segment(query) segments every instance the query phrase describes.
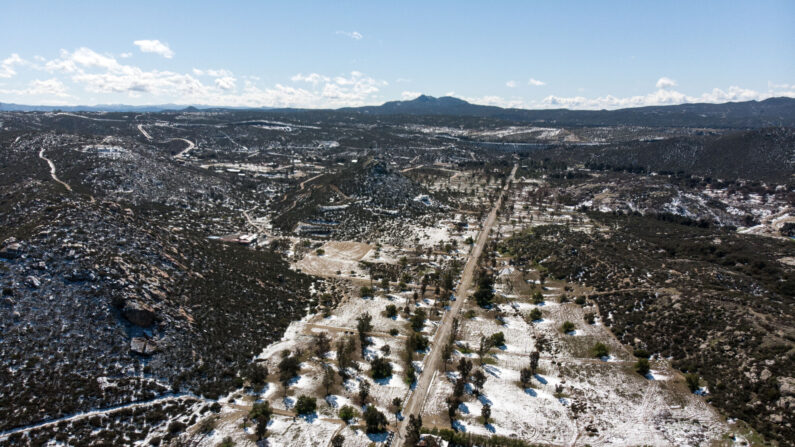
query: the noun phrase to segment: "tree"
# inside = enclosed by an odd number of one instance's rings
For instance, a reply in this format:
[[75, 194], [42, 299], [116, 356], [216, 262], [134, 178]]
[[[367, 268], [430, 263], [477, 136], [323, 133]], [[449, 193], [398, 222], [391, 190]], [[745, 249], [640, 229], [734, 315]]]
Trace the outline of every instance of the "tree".
[[532, 381], [533, 374], [530, 368], [525, 367], [520, 370], [520, 384], [521, 382], [523, 388], [526, 388], [528, 384]]
[[371, 363], [371, 374], [373, 378], [377, 380], [386, 378], [391, 376], [393, 369], [391, 363], [387, 359], [380, 357], [375, 357]]
[[537, 321], [542, 319], [542, 313], [540, 309], [536, 308], [532, 309], [529, 315], [529, 318], [533, 321]]
[[290, 355], [286, 357], [283, 357], [278, 365], [279, 371], [280, 371], [279, 375], [280, 381], [284, 387], [284, 392], [286, 396], [286, 389], [288, 382], [292, 379], [297, 376], [300, 370], [300, 360], [295, 356]]
[[371, 323], [372, 318], [367, 312], [357, 318], [357, 329], [361, 345], [362, 351], [362, 355], [364, 355], [364, 352], [369, 343], [367, 339], [367, 333], [372, 331], [373, 327]]
[[330, 342], [329, 338], [325, 332], [321, 332], [314, 336], [315, 349], [315, 353], [319, 358], [323, 358], [327, 352], [331, 349]]
[[490, 305], [494, 296], [493, 289], [494, 279], [489, 273], [482, 272], [478, 280], [478, 287], [473, 295], [475, 298], [478, 305], [482, 307], [486, 307]]
[[451, 361], [452, 355], [454, 349], [452, 343], [448, 343], [443, 346], [442, 355], [444, 371], [446, 372], [447, 370], [447, 366], [450, 362]]
[[422, 419], [420, 415], [416, 417], [412, 414], [413, 415], [409, 415], [409, 420], [406, 432], [405, 442], [407, 446], [414, 447], [420, 440], [420, 433], [422, 426]]
[[402, 408], [402, 399], [398, 397], [396, 397], [392, 400], [391, 405], [392, 409], [394, 414], [395, 414], [395, 422], [397, 426], [397, 423], [398, 416]]
[[255, 387], [260, 387], [264, 385], [266, 380], [269, 373], [267, 368], [265, 365], [258, 363], [254, 363], [249, 366], [246, 375], [251, 385]]
[[459, 361], [457, 368], [460, 373], [462, 378], [467, 378], [472, 369], [473, 366], [471, 361], [464, 357], [462, 357]]
[[481, 411], [481, 415], [483, 418], [485, 426], [486, 425], [488, 425], [491, 414], [491, 406], [488, 404], [484, 404]]
[[385, 293], [389, 292], [390, 287], [390, 283], [389, 278], [387, 278], [386, 276], [382, 278], [381, 283], [381, 287]]
[[345, 405], [339, 409], [338, 416], [339, 416], [341, 420], [345, 421], [347, 423], [354, 418], [356, 413], [355, 412], [354, 408], [348, 405]]
[[476, 369], [472, 376], [472, 381], [476, 388], [476, 395], [480, 395], [481, 390], [485, 383], [487, 379], [487, 377], [481, 369]]
[[222, 439], [221, 443], [218, 444], [217, 447], [233, 447], [237, 444], [234, 441], [231, 437], [232, 436], [227, 436]]
[[636, 372], [644, 376], [649, 373], [650, 369], [650, 365], [648, 359], [642, 358], [636, 362], [635, 367]]
[[337, 343], [336, 351], [338, 364], [339, 368], [339, 375], [345, 379], [347, 375], [344, 371], [349, 367], [351, 360], [350, 356], [349, 343], [344, 339], [340, 339]]
[[344, 445], [345, 438], [342, 434], [337, 434], [331, 439], [331, 443], [332, 447], [343, 447]]
[[316, 398], [304, 395], [299, 396], [295, 405], [295, 410], [297, 414], [301, 415], [310, 414], [315, 412], [317, 405]]
[[466, 382], [466, 378], [462, 377], [461, 377], [456, 380], [456, 381], [454, 385], [453, 396], [457, 397], [455, 398], [460, 398], [464, 394]]
[[364, 286], [363, 285], [360, 289], [360, 295], [362, 298], [369, 297], [373, 295], [373, 291], [370, 287]]
[[412, 334], [407, 337], [406, 342], [407, 350], [413, 353], [415, 351], [423, 351], [427, 349], [430, 343], [428, 338], [417, 332], [413, 332]]
[[573, 323], [569, 321], [565, 321], [562, 325], [561, 328], [562, 332], [567, 333], [574, 331], [575, 327], [574, 323]]
[[533, 351], [530, 355], [530, 366], [531, 374], [535, 376], [536, 373], [540, 358], [540, 352], [538, 351]]
[[256, 426], [255, 430], [256, 430], [257, 439], [260, 440], [264, 438], [267, 431], [267, 426], [271, 418], [273, 412], [268, 402], [266, 401], [259, 403], [255, 403], [252, 409], [249, 413], [248, 417], [255, 422]]
[[537, 305], [541, 304], [544, 302], [544, 298], [542, 292], [540, 291], [536, 291], [533, 295], [533, 303]]
[[380, 433], [384, 432], [388, 421], [385, 415], [379, 411], [372, 405], [368, 405], [365, 410], [363, 416], [365, 421], [367, 433]]
[[361, 404], [364, 405], [369, 395], [370, 387], [370, 383], [365, 380], [361, 380], [359, 388], [358, 396]]
[[699, 375], [695, 373], [689, 373], [685, 375], [686, 384], [692, 393], [699, 389], [700, 383]]
[[609, 355], [609, 351], [606, 345], [600, 342], [594, 345], [593, 349], [592, 349], [595, 357], [599, 358], [606, 357]]
[[451, 396], [447, 398], [448, 411], [448, 415], [452, 427], [455, 419], [456, 413], [460, 404], [460, 400], [455, 396]]
[[493, 346], [503, 346], [505, 343], [505, 337], [503, 333], [504, 332], [498, 332], [496, 333], [491, 335], [490, 340], [490, 344]]
[[589, 312], [584, 314], [584, 320], [587, 324], [591, 325], [595, 324], [595, 315], [593, 312]]
[[420, 308], [415, 310], [415, 312], [410, 321], [412, 329], [416, 332], [420, 332], [423, 329], [427, 316], [423, 309]]
[[481, 335], [480, 340], [478, 351], [479, 363], [481, 365], [485, 364], [483, 360], [484, 357], [492, 347], [491, 343], [491, 339]]
[[330, 388], [333, 386], [335, 382], [335, 378], [333, 369], [330, 366], [326, 365], [324, 367], [324, 373], [322, 383], [325, 389], [327, 397], [330, 393]]
[[397, 309], [396, 305], [392, 304], [390, 304], [386, 306], [385, 311], [387, 318], [395, 318], [397, 315]]

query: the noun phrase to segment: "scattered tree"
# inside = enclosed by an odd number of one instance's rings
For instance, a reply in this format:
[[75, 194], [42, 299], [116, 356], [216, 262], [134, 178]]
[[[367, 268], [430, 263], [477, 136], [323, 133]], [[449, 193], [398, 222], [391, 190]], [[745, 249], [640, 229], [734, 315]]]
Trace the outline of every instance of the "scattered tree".
[[268, 402], [266, 401], [259, 403], [255, 403], [248, 416], [251, 420], [255, 422], [256, 426], [255, 428], [257, 439], [260, 440], [264, 438], [267, 432], [267, 426], [271, 418], [273, 412]]
[[567, 333], [574, 331], [575, 327], [574, 323], [573, 323], [569, 321], [565, 321], [562, 325], [561, 328], [562, 332]]
[[422, 426], [422, 419], [420, 415], [416, 417], [412, 414], [413, 415], [409, 415], [409, 420], [407, 428], [406, 433], [405, 441], [407, 446], [415, 446], [420, 440], [420, 434]]
[[379, 411], [372, 405], [368, 405], [365, 410], [363, 416], [365, 421], [367, 433], [380, 433], [384, 432], [388, 421], [385, 415]]
[[385, 310], [385, 314], [387, 318], [395, 318], [397, 315], [397, 309], [396, 305], [392, 304], [390, 304], [386, 306]]
[[689, 373], [685, 375], [686, 383], [691, 392], [694, 392], [700, 388], [700, 382], [699, 375], [695, 373]]
[[354, 408], [348, 405], [343, 405], [345, 406], [341, 407], [338, 413], [339, 418], [347, 423], [354, 418], [356, 414]]
[[487, 425], [489, 424], [489, 420], [491, 415], [491, 406], [488, 404], [484, 404], [481, 411], [481, 415], [484, 421], [484, 424]]
[[344, 445], [345, 437], [341, 434], [337, 434], [331, 439], [331, 443], [332, 447], [343, 447]]
[[315, 398], [306, 395], [302, 395], [298, 397], [298, 398], [294, 408], [297, 414], [301, 415], [310, 414], [315, 412], [317, 406]]
[[360, 404], [364, 405], [369, 395], [370, 387], [370, 383], [365, 380], [361, 380], [359, 387], [358, 397], [359, 397]]
[[650, 365], [648, 359], [642, 358], [636, 362], [635, 367], [636, 372], [644, 376], [649, 373], [650, 369]]
[[472, 375], [472, 380], [474, 385], [476, 389], [475, 391], [476, 395], [480, 395], [480, 393], [487, 379], [487, 377], [481, 369], [477, 369]]
[[386, 359], [381, 357], [375, 357], [371, 363], [371, 374], [373, 378], [377, 380], [386, 378], [392, 376], [392, 366], [390, 362]]
[[609, 351], [606, 345], [600, 342], [597, 342], [592, 349], [595, 357], [599, 358], [606, 357], [609, 355]]
[[528, 384], [532, 381], [533, 374], [531, 369], [526, 367], [520, 370], [520, 382], [523, 388], [526, 388]]

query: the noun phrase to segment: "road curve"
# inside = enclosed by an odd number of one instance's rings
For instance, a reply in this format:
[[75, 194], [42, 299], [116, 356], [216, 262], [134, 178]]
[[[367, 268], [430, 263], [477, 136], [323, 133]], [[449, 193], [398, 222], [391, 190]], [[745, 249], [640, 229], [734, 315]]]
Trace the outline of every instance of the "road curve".
[[49, 159], [44, 156], [45, 149], [41, 148], [38, 154], [39, 158], [40, 158], [48, 163], [50, 170], [50, 174], [53, 180], [59, 183], [65, 187], [70, 193], [72, 190], [71, 186], [59, 179], [56, 174], [56, 168], [54, 163]]
[[[460, 281], [456, 290], [458, 295], [450, 310], [444, 314], [442, 321], [434, 336], [431, 350], [424, 360], [423, 367], [415, 388], [405, 405], [402, 413], [407, 416], [412, 414], [417, 415], [421, 414], [431, 383], [436, 371], [441, 367], [441, 347], [449, 337], [452, 329], [452, 321], [460, 311], [469, 294], [478, 260], [489, 237], [490, 231], [496, 221], [497, 213], [502, 203], [505, 192], [510, 188], [519, 164], [515, 164], [506, 184], [498, 199], [486, 220], [475, 244], [471, 250]], [[408, 421], [408, 416], [398, 424], [398, 435], [394, 440], [393, 445], [399, 447], [403, 445], [405, 432]]]

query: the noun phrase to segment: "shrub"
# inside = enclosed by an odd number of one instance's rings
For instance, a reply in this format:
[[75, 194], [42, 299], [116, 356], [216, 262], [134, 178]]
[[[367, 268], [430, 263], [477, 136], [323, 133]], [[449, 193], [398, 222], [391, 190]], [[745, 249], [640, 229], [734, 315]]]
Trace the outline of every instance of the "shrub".
[[386, 416], [371, 405], [368, 405], [365, 410], [363, 416], [365, 420], [366, 428], [367, 433], [380, 433], [384, 432], [387, 422]]
[[609, 355], [609, 351], [606, 345], [602, 343], [596, 343], [592, 349], [595, 357], [599, 358], [603, 357], [607, 357]]
[[650, 369], [650, 365], [648, 359], [642, 358], [636, 362], [635, 367], [636, 372], [644, 376], [649, 373]]
[[392, 318], [396, 317], [398, 312], [397, 309], [396, 305], [392, 304], [388, 304], [385, 309], [385, 313], [388, 318]]
[[505, 344], [505, 337], [503, 333], [504, 332], [498, 332], [490, 336], [490, 344], [495, 347], [502, 346]]
[[561, 328], [562, 332], [567, 333], [571, 332], [575, 330], [575, 324], [569, 321], [565, 321], [562, 325]]
[[366, 286], [362, 286], [360, 289], [360, 296], [364, 298], [365, 297], [373, 296], [373, 290], [370, 288]]
[[353, 419], [356, 415], [354, 408], [348, 405], [343, 405], [345, 406], [341, 407], [338, 413], [339, 418], [347, 423], [348, 422]]
[[542, 317], [542, 313], [540, 309], [536, 308], [533, 308], [529, 315], [531, 321], [536, 321], [541, 319]]
[[407, 348], [411, 351], [423, 351], [427, 349], [429, 345], [429, 341], [427, 337], [415, 332], [410, 335], [407, 339]]
[[223, 440], [216, 446], [219, 447], [234, 447], [236, 444], [230, 436], [227, 436], [223, 438]]
[[416, 332], [420, 332], [423, 329], [427, 316], [423, 309], [417, 309], [412, 317], [410, 321], [412, 329]]
[[383, 379], [392, 376], [392, 366], [390, 362], [386, 359], [381, 357], [375, 357], [371, 363], [371, 374], [374, 380]]
[[295, 409], [296, 413], [303, 415], [308, 414], [315, 412], [317, 404], [316, 403], [316, 398], [304, 395], [299, 396], [295, 405]]
[[584, 314], [584, 320], [587, 324], [591, 325], [595, 324], [595, 315], [593, 312], [589, 312]]
[[693, 373], [685, 374], [685, 380], [687, 385], [691, 392], [694, 392], [699, 389], [700, 385], [700, 380], [698, 374]]
[[575, 298], [575, 303], [581, 306], [585, 305], [586, 304], [586, 300], [585, 296], [579, 296]]
[[391, 330], [390, 328], [389, 334], [392, 336], [397, 336], [399, 333], [398, 329], [394, 328], [392, 328]]

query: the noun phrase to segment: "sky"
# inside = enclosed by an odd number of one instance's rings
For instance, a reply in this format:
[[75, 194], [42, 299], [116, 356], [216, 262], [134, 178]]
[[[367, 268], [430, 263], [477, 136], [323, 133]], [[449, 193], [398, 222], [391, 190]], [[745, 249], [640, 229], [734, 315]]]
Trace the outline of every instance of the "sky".
[[454, 96], [479, 104], [527, 108], [607, 109], [692, 102], [717, 102], [759, 100], [773, 96], [795, 96], [795, 1], [534, 1], [350, 1], [328, 2], [298, 1], [275, 2], [257, 1], [0, 1], [0, 102], [35, 105], [170, 104], [256, 107], [331, 108], [379, 104], [391, 100], [412, 99], [419, 95]]

